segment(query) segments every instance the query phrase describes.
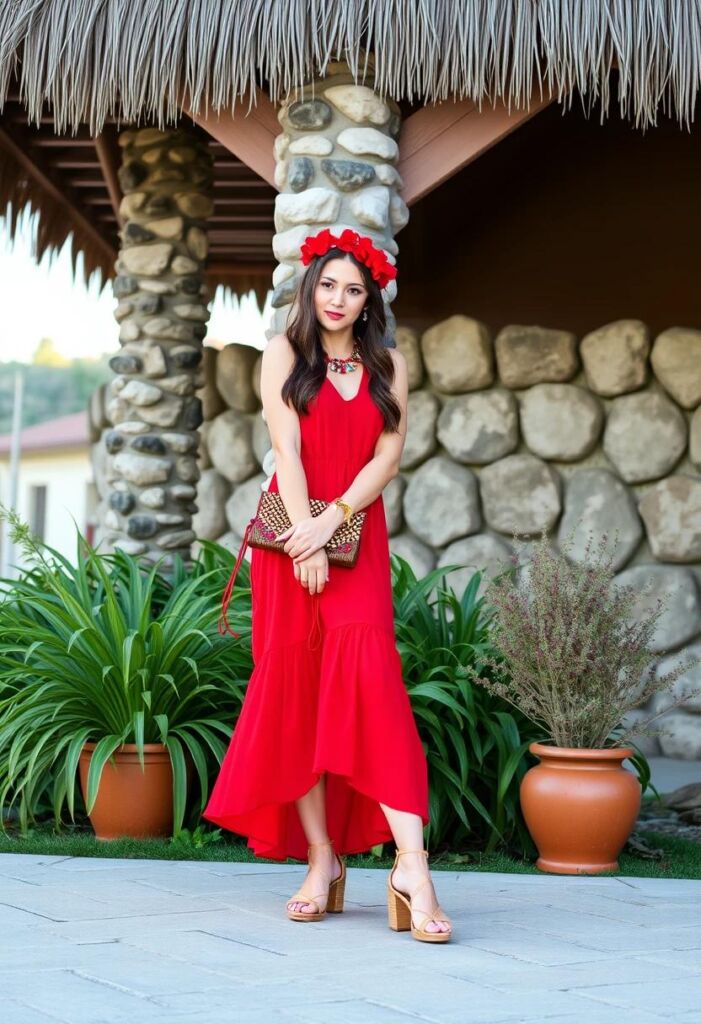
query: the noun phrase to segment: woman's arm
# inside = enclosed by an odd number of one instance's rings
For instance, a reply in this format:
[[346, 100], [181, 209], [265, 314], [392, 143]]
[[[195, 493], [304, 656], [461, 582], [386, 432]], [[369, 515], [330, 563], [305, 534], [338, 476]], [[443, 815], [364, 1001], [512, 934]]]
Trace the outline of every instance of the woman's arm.
[[279, 492], [292, 525], [311, 516], [306, 475], [300, 458], [301, 440], [298, 412], [292, 407], [287, 405], [281, 398], [282, 387], [292, 368], [294, 361], [294, 352], [286, 336], [278, 334], [272, 337], [263, 351], [261, 366], [261, 399], [275, 457], [275, 469]]

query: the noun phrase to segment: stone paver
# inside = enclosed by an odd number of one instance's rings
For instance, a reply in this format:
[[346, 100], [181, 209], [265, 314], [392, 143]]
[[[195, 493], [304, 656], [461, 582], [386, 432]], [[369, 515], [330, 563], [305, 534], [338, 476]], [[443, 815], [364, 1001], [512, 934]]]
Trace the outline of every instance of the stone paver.
[[237, 864], [77, 858], [0, 854], [0, 978], [3, 1024], [106, 1024], [131, 1019], [138, 1023], [279, 1024], [517, 1024], [608, 1024], [701, 1023], [701, 881], [435, 871], [434, 876], [441, 903], [454, 920], [455, 938], [447, 945], [429, 945], [388, 929], [385, 900], [386, 871], [349, 868], [345, 912], [308, 925], [287, 920], [283, 903], [304, 877], [304, 864]]

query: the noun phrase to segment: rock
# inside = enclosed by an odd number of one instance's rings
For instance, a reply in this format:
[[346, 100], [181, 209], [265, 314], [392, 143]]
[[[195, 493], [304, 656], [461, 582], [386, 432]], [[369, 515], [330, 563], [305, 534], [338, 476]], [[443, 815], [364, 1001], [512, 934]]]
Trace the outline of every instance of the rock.
[[157, 513], [154, 518], [159, 525], [168, 526], [181, 525], [186, 522], [186, 517], [183, 515], [168, 513]]
[[336, 191], [326, 188], [314, 187], [305, 190], [302, 194], [279, 193], [275, 199], [275, 212], [276, 218], [275, 225], [278, 230], [284, 225], [277, 223], [281, 217], [288, 224], [296, 225], [304, 223], [325, 223], [338, 217], [342, 201]]
[[156, 237], [153, 232], [137, 222], [132, 221], [126, 223], [122, 231], [122, 238], [125, 246], [132, 244], [139, 244], [151, 241]]
[[192, 433], [172, 433], [168, 432], [161, 435], [164, 442], [169, 445], [171, 449], [179, 454], [185, 454], [194, 453], [198, 446], [198, 438], [196, 434]]
[[695, 562], [701, 560], [701, 479], [684, 475], [674, 475], [658, 482], [645, 491], [639, 502], [639, 511], [645, 525], [652, 553], [657, 559], [667, 562]]
[[240, 483], [252, 475], [258, 469], [251, 445], [251, 421], [247, 416], [234, 409], [228, 409], [213, 420], [208, 437], [210, 457], [214, 467], [232, 483]]
[[119, 342], [124, 343], [137, 340], [140, 337], [141, 331], [139, 324], [132, 320], [128, 320], [121, 323], [119, 333]]
[[119, 374], [130, 373], [136, 373], [142, 370], [142, 361], [135, 356], [126, 354], [121, 354], [113, 357], [109, 360], [109, 366], [114, 372]]
[[404, 447], [401, 454], [400, 469], [407, 469], [418, 465], [436, 450], [436, 421], [440, 408], [440, 403], [437, 397], [430, 392], [421, 390], [409, 393], [407, 403], [407, 433]]
[[147, 547], [146, 543], [119, 537], [114, 540], [113, 545], [115, 549], [121, 550], [126, 554], [132, 556], [137, 556], [146, 552], [147, 551]]
[[418, 388], [423, 384], [424, 374], [418, 332], [413, 328], [403, 326], [396, 328], [395, 337], [396, 348], [404, 355], [407, 364], [408, 386], [409, 392]]
[[[659, 660], [654, 670], [658, 681], [683, 666], [690, 665], [689, 669], [677, 678], [669, 689], [660, 691], [656, 694], [656, 705], [659, 710], [665, 707], [671, 707], [677, 699], [686, 698], [679, 707], [684, 713], [701, 714], [701, 664], [691, 665], [692, 659], [701, 657], [701, 642], [697, 640], [685, 648]], [[701, 720], [696, 726], [701, 729]]]
[[377, 156], [384, 160], [396, 160], [399, 152], [397, 144], [392, 138], [373, 128], [350, 128], [342, 130], [338, 135], [336, 141], [338, 146], [356, 155], [372, 155]]
[[[233, 554], [237, 554], [242, 544], [242, 538], [237, 535], [234, 531], [228, 531], [216, 539], [216, 543], [220, 545]], [[251, 549], [247, 546], [242, 557], [250, 564], [251, 556]]]
[[275, 234], [272, 240], [273, 253], [277, 262], [294, 261], [299, 259], [301, 246], [307, 236], [313, 231], [309, 224], [303, 224]]
[[233, 343], [223, 347], [219, 353], [216, 364], [216, 387], [228, 406], [241, 412], [256, 412], [259, 404], [253, 389], [252, 379], [253, 367], [260, 354], [259, 350], [249, 345]]
[[384, 184], [390, 186], [396, 186], [397, 189], [403, 189], [403, 181], [396, 168], [389, 164], [375, 164], [375, 171], [378, 179]]
[[123, 451], [114, 456], [114, 467], [118, 474], [131, 483], [143, 486], [152, 483], [165, 482], [168, 478], [172, 464], [169, 459], [145, 456], [136, 454], [130, 451]]
[[340, 85], [327, 88], [323, 96], [351, 120], [359, 123], [368, 121], [375, 125], [385, 125], [390, 119], [390, 110], [386, 103], [369, 87], [356, 85]]
[[157, 455], [163, 455], [167, 454], [167, 448], [160, 436], [152, 434], [145, 434], [136, 437], [131, 443], [132, 449], [142, 453]]
[[521, 395], [521, 428], [524, 440], [529, 449], [541, 458], [568, 461], [580, 459], [593, 450], [599, 439], [604, 421], [604, 410], [600, 400], [583, 388], [568, 384], [536, 384]]
[[187, 230], [186, 240], [186, 244], [188, 251], [193, 258], [200, 261], [204, 261], [208, 254], [209, 246], [208, 237], [205, 231], [196, 226], [192, 226]]
[[650, 359], [655, 374], [660, 383], [676, 402], [684, 408], [693, 409], [701, 403], [701, 331], [689, 328], [673, 327], [662, 332], [656, 339], [653, 346]]
[[510, 388], [524, 388], [539, 383], [552, 382], [556, 383], [569, 380], [578, 371], [578, 359], [575, 335], [569, 331], [548, 329], [537, 326], [510, 325], [502, 329], [495, 340], [495, 352], [499, 375], [503, 384]]
[[378, 230], [382, 230], [388, 225], [390, 193], [388, 187], [380, 185], [366, 188], [354, 195], [350, 201], [350, 207], [353, 215], [361, 225]]
[[603, 449], [625, 481], [633, 483], [653, 480], [669, 473], [682, 455], [686, 446], [687, 432], [686, 420], [680, 410], [665, 396], [651, 390], [618, 397], [612, 400], [609, 410], [603, 438]]
[[107, 451], [112, 455], [124, 447], [124, 438], [121, 433], [115, 430], [107, 430], [104, 436], [104, 443]]
[[153, 338], [165, 339], [186, 342], [192, 340], [193, 327], [187, 324], [179, 323], [173, 321], [166, 317], [156, 317], [146, 322], [143, 326], [144, 333]]
[[438, 390], [451, 393], [479, 390], [490, 386], [494, 379], [493, 354], [488, 331], [483, 323], [460, 314], [456, 314], [426, 330], [421, 337], [421, 346], [424, 362], [432, 384]]
[[146, 192], [133, 192], [122, 197], [119, 208], [121, 216], [126, 220], [133, 218], [141, 209], [146, 199]]
[[678, 711], [665, 716], [663, 722], [664, 731], [659, 736], [660, 746], [665, 757], [691, 761], [697, 761], [701, 759], [701, 730], [698, 723], [693, 716], [686, 714], [682, 711]]
[[179, 479], [186, 483], [193, 483], [200, 479], [200, 471], [195, 457], [189, 456], [181, 456], [176, 459], [176, 473]]
[[162, 273], [168, 266], [173, 250], [173, 245], [164, 243], [157, 243], [147, 245], [130, 247], [121, 251], [120, 257], [126, 270], [131, 274], [156, 276]]
[[136, 132], [133, 144], [138, 147], [146, 146], [150, 146], [156, 143], [170, 141], [170, 135], [162, 130], [155, 128], [144, 128]]
[[151, 316], [160, 312], [163, 306], [163, 301], [161, 295], [155, 294], [149, 294], [143, 296], [137, 301], [136, 306], [138, 313], [147, 316]]
[[561, 486], [560, 477], [552, 467], [531, 454], [511, 454], [487, 466], [481, 471], [480, 480], [483, 512], [489, 526], [500, 533], [532, 535], [551, 528], [559, 517]]
[[409, 208], [402, 198], [395, 194], [390, 197], [390, 222], [394, 232], [397, 233], [405, 227], [410, 218], [410, 213]]
[[121, 398], [139, 407], [153, 405], [161, 399], [162, 395], [160, 388], [148, 383], [136, 380], [130, 380], [121, 390]]
[[253, 417], [252, 428], [252, 445], [255, 456], [260, 465], [262, 466], [266, 454], [271, 448], [271, 439], [267, 425], [262, 415], [262, 409]]
[[588, 387], [601, 396], [612, 397], [642, 388], [648, 380], [648, 358], [650, 347], [648, 327], [641, 321], [633, 319], [621, 319], [601, 327], [585, 335], [580, 344], [580, 351]]
[[481, 522], [477, 481], [473, 473], [465, 467], [457, 465], [445, 456], [436, 455], [423, 464], [410, 478], [405, 492], [403, 505], [405, 519], [413, 533], [426, 543], [434, 546], [441, 546], [459, 537], [476, 532], [480, 528]]
[[382, 491], [383, 504], [388, 535], [391, 536], [398, 533], [403, 528], [403, 498], [406, 487], [406, 477], [400, 473], [391, 479]]
[[184, 226], [184, 222], [182, 216], [173, 216], [148, 222], [148, 227], [154, 234], [163, 239], [172, 240], [176, 240], [180, 239]]
[[152, 426], [171, 427], [176, 424], [181, 414], [183, 401], [181, 398], [169, 397], [154, 405], [140, 408], [139, 414], [144, 421]]
[[170, 494], [173, 499], [177, 501], [188, 502], [192, 501], [196, 496], [196, 491], [195, 487], [189, 484], [175, 484], [170, 489]]
[[420, 579], [427, 575], [435, 566], [436, 556], [432, 548], [424, 544], [416, 537], [406, 531], [389, 538], [389, 548], [391, 553], [407, 561], [416, 578]]
[[164, 507], [166, 501], [167, 493], [164, 488], [156, 487], [152, 487], [142, 491], [139, 496], [139, 500], [141, 504], [148, 508], [157, 509]]
[[[613, 570], [617, 571], [632, 557], [643, 535], [643, 531], [635, 501], [629, 490], [614, 473], [605, 468], [578, 469], [567, 481], [564, 512], [558, 529], [558, 541], [561, 547], [570, 536], [571, 545], [568, 555], [573, 561], [582, 562], [586, 561], [586, 545], [590, 540], [590, 555], [594, 554], [605, 533], [607, 537], [603, 551], [606, 557], [611, 557]], [[618, 544], [613, 538], [618, 530]]]
[[146, 433], [148, 432], [150, 428], [148, 424], [141, 421], [133, 420], [127, 420], [120, 422], [119, 429], [121, 434], [127, 434], [131, 436]]
[[193, 375], [189, 374], [180, 374], [161, 378], [155, 381], [162, 390], [166, 392], [183, 396], [194, 393], [195, 384]]
[[173, 197], [180, 211], [190, 218], [197, 219], [205, 219], [209, 217], [213, 211], [213, 202], [211, 198], [201, 193], [193, 192], [176, 193]]
[[445, 402], [438, 418], [437, 431], [438, 439], [454, 459], [463, 463], [487, 464], [510, 453], [519, 445], [518, 407], [514, 395], [505, 389], [495, 388], [487, 391], [449, 398]]
[[196, 368], [202, 360], [204, 351], [210, 351], [216, 356], [216, 350], [210, 346], [206, 346], [203, 348], [185, 345], [172, 348], [170, 354], [172, 362], [175, 368], [184, 370]]
[[126, 193], [138, 187], [147, 177], [147, 169], [140, 161], [132, 160], [118, 168], [117, 175], [122, 192]]
[[138, 514], [130, 517], [127, 523], [127, 532], [130, 537], [143, 540], [153, 536], [158, 532], [158, 525], [153, 516]]
[[289, 161], [287, 176], [287, 184], [293, 193], [299, 193], [308, 187], [314, 176], [314, 166], [311, 160], [306, 157], [297, 157]]
[[191, 530], [178, 530], [162, 534], [159, 538], [159, 547], [169, 550], [182, 547], [188, 547], [195, 539], [195, 533]]
[[271, 301], [272, 308], [278, 308], [287, 305], [293, 301], [297, 291], [298, 283], [297, 279], [294, 277], [288, 279], [274, 289]]
[[198, 538], [214, 539], [224, 533], [228, 527], [225, 506], [231, 490], [231, 484], [214, 469], [207, 469], [202, 472], [197, 489], [198, 512], [193, 516], [192, 527]]
[[113, 491], [109, 496], [109, 508], [121, 514], [127, 514], [135, 507], [135, 497], [128, 491]]
[[121, 273], [115, 279], [112, 284], [112, 289], [116, 298], [120, 299], [127, 295], [131, 295], [138, 289], [139, 285], [137, 280], [128, 274]]
[[273, 287], [275, 288], [286, 280], [295, 275], [295, 271], [294, 267], [288, 264], [283, 263], [277, 265], [273, 271], [272, 278]]
[[172, 272], [179, 275], [184, 274], [191, 274], [196, 272], [199, 270], [200, 264], [195, 260], [183, 255], [177, 255], [173, 260], [171, 266]]
[[323, 171], [340, 191], [345, 192], [353, 191], [375, 180], [375, 169], [374, 165], [361, 161], [338, 159], [323, 159], [320, 164]]
[[[333, 144], [330, 139], [322, 135], [307, 135], [291, 141], [289, 145], [289, 154], [315, 156], [325, 156], [332, 152], [333, 148]], [[275, 158], [281, 160], [282, 153]]]
[[196, 430], [201, 424], [203, 420], [202, 407], [202, 403], [200, 399], [196, 397], [190, 399], [186, 405], [183, 420], [182, 427], [187, 430]]
[[130, 416], [130, 408], [128, 403], [119, 397], [114, 397], [106, 403], [106, 414], [108, 421], [111, 425], [119, 425]]
[[193, 320], [205, 323], [209, 320], [209, 312], [205, 305], [188, 303], [173, 306], [173, 311], [180, 317], [184, 319]]
[[145, 278], [140, 280], [139, 285], [142, 291], [154, 294], [159, 296], [175, 294], [176, 288], [170, 283], [165, 281], [151, 280]]
[[263, 484], [265, 480], [264, 474], [258, 473], [234, 489], [226, 504], [226, 516], [231, 528], [242, 537], [250, 519], [254, 516], [261, 494]]
[[[698, 632], [701, 625], [701, 609], [696, 581], [693, 573], [689, 568], [676, 566], [672, 567], [654, 564], [640, 564], [625, 569], [614, 578], [613, 586], [631, 586], [639, 593], [631, 611], [631, 622], [639, 622], [654, 611], [658, 599], [665, 601], [668, 605], [659, 618], [649, 646], [655, 652], [666, 652], [687, 642]], [[648, 593], [644, 593], [642, 588], [649, 584], [651, 588]]]
[[454, 541], [439, 556], [436, 568], [457, 564], [466, 567], [454, 571], [447, 575], [446, 580], [447, 584], [460, 599], [476, 571], [482, 571], [482, 577], [476, 594], [477, 600], [485, 595], [489, 581], [495, 576], [511, 565], [512, 548], [507, 543], [491, 535], [482, 533]]
[[286, 116], [292, 126], [301, 130], [319, 130], [329, 126], [333, 116], [332, 111], [328, 104], [319, 99], [294, 101], [287, 109], [283, 107], [278, 114]]

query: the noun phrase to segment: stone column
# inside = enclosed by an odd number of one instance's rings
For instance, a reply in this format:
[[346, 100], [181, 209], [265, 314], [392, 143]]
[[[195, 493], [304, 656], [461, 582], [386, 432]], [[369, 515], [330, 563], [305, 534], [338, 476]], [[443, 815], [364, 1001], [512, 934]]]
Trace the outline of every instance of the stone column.
[[121, 352], [109, 361], [116, 375], [109, 386], [106, 413], [112, 428], [103, 435], [107, 453], [105, 471], [108, 493], [103, 525], [106, 548], [120, 547], [130, 553], [154, 560], [167, 552], [188, 558], [195, 535], [191, 528], [199, 473], [197, 458], [202, 409], [195, 391], [203, 383], [200, 365], [209, 314], [202, 272], [208, 249], [206, 221], [211, 212], [212, 156], [198, 135], [189, 129], [147, 129], [123, 131], [118, 139], [124, 155], [118, 176], [124, 195], [120, 209], [124, 219], [113, 287], [118, 303], [114, 314], [120, 325]]
[[[273, 274], [273, 303], [275, 310], [267, 337], [284, 330], [299, 278], [305, 269], [298, 253], [305, 236], [327, 227], [337, 235], [347, 226], [370, 238], [385, 251], [390, 262], [395, 263], [398, 246], [393, 237], [408, 221], [408, 207], [397, 193], [403, 186], [396, 167], [401, 119], [399, 107], [393, 100], [383, 101], [370, 87], [356, 84], [346, 62], [330, 63], [327, 75], [305, 86], [303, 100], [297, 91], [289, 96], [277, 115], [284, 130], [275, 139], [276, 185], [281, 191], [276, 198], [273, 252], [279, 263]], [[387, 321], [386, 344], [394, 348], [395, 319], [389, 306], [397, 294], [396, 281], [390, 281], [383, 291]]]

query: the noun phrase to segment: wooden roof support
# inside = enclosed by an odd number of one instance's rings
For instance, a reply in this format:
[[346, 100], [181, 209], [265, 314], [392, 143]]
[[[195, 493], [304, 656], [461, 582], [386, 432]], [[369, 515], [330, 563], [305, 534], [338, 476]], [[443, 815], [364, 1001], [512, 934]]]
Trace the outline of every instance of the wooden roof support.
[[118, 226], [122, 227], [123, 219], [120, 213], [120, 208], [122, 193], [117, 174], [117, 167], [120, 159], [115, 136], [113, 130], [103, 130], [93, 141]]
[[472, 101], [448, 102], [433, 106], [425, 106], [410, 115], [403, 123], [399, 141], [399, 157], [398, 170], [404, 182], [400, 195], [409, 207], [553, 102], [553, 97], [544, 94], [543, 99], [532, 96], [529, 109], [517, 109], [509, 114], [505, 105], [500, 103], [494, 108], [484, 104], [481, 113]]
[[244, 113], [249, 97], [243, 97], [232, 113], [224, 113], [223, 117], [217, 112], [193, 114], [188, 103], [183, 98], [183, 112], [261, 177], [267, 183], [277, 189], [274, 182], [275, 162], [273, 147], [275, 137], [281, 130], [276, 108], [263, 92], [259, 91], [256, 96], [256, 102], [248, 114]]
[[117, 254], [72, 197], [57, 185], [49, 173], [37, 165], [29, 155], [30, 149], [25, 136], [19, 134], [15, 127], [11, 136], [0, 124], [0, 143], [13, 157], [41, 186], [51, 196], [70, 210], [70, 217], [103, 250], [108, 261], [114, 262]]

